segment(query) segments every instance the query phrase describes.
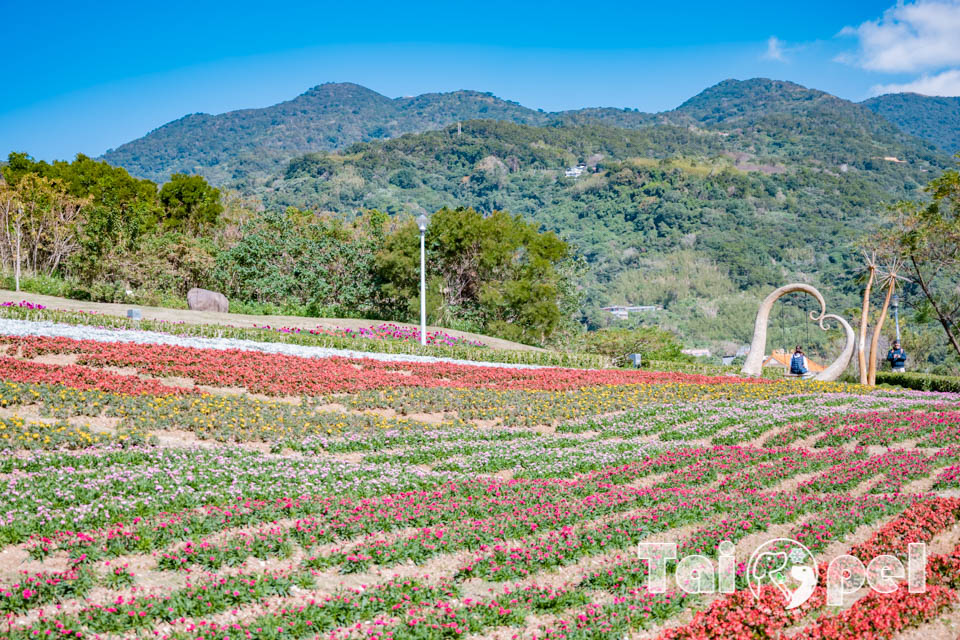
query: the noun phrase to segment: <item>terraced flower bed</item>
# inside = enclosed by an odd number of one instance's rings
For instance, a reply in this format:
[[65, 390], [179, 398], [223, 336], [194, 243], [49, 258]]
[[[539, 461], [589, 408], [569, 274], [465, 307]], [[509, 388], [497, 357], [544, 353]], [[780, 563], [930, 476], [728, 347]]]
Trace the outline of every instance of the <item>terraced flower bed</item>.
[[[398, 325], [391, 323], [383, 323], [372, 327], [361, 327], [357, 329], [343, 328], [332, 329], [320, 327], [306, 330], [294, 327], [277, 327], [265, 326], [257, 328], [276, 331], [285, 334], [297, 334], [324, 335], [373, 340], [391, 340], [411, 342], [419, 342], [421, 337], [419, 328]], [[425, 341], [428, 345], [463, 346], [482, 348], [488, 346], [479, 341], [451, 335], [443, 331], [426, 331]]]
[[[263, 353], [43, 338], [3, 338], [0, 365], [0, 602], [4, 637], [312, 638], [349, 639], [554, 638], [896, 638], [908, 632], [931, 636], [957, 623], [960, 553], [960, 441], [960, 396], [909, 391], [873, 391], [839, 384], [770, 382], [667, 373], [560, 369], [530, 370], [277, 356]], [[902, 576], [889, 592], [861, 592], [839, 607], [826, 604], [827, 566], [844, 552], [865, 562], [882, 553], [907, 561], [910, 543], [928, 544], [925, 592], [911, 592]], [[782, 592], [769, 585], [752, 593], [747, 563], [753, 550], [773, 538], [793, 538], [812, 552], [818, 581], [804, 604], [788, 610]], [[680, 560], [695, 554], [718, 564], [724, 541], [735, 544], [733, 593], [688, 592], [691, 583]], [[640, 542], [674, 542], [678, 557], [666, 562], [667, 591], [652, 590], [651, 568], [635, 553]]]
[[272, 395], [306, 394], [315, 395], [403, 387], [527, 389], [554, 391], [575, 389], [583, 386], [675, 383], [698, 384], [738, 383], [745, 384], [766, 384], [766, 379], [746, 380], [714, 376], [633, 370], [596, 370], [551, 368], [535, 369], [515, 369], [458, 365], [448, 363], [386, 362], [366, 359], [326, 358], [311, 359], [252, 351], [203, 349], [162, 345], [146, 345], [123, 342], [110, 343], [62, 338], [0, 336], [0, 343], [23, 358], [51, 355], [74, 355], [78, 364], [94, 367], [131, 367], [145, 375], [189, 377], [199, 383], [220, 386], [242, 386], [251, 392]]

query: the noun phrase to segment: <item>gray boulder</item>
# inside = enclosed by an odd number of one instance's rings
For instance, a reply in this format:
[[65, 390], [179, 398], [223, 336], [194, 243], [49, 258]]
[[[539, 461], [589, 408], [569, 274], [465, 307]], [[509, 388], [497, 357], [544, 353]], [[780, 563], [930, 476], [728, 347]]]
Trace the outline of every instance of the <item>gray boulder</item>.
[[188, 308], [192, 310], [205, 311], [211, 311], [225, 313], [229, 311], [229, 304], [228, 300], [223, 294], [216, 292], [199, 288], [193, 288], [187, 292], [187, 298]]

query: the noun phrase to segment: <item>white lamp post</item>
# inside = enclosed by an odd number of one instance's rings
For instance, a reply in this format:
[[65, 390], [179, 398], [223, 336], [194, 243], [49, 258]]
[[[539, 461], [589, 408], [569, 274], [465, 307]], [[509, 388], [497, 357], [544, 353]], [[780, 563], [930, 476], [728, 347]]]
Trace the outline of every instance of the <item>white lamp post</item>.
[[425, 233], [428, 223], [428, 218], [421, 214], [417, 219], [417, 223], [420, 233], [420, 339], [421, 345], [426, 345], [426, 310], [425, 287]]

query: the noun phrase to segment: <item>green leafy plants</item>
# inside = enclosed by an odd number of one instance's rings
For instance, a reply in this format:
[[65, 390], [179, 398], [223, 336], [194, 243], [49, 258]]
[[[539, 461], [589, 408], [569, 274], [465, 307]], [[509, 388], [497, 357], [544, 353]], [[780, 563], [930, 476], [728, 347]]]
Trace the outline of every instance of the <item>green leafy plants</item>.
[[877, 372], [877, 383], [896, 386], [923, 391], [946, 392], [960, 392], [960, 377], [911, 372]]
[[693, 363], [693, 358], [681, 352], [682, 346], [674, 333], [655, 327], [644, 327], [637, 329], [607, 328], [583, 333], [579, 335], [572, 346], [573, 350], [599, 354], [622, 362], [625, 366], [632, 364], [624, 358], [628, 354], [639, 353], [644, 361], [664, 361], [684, 363]]

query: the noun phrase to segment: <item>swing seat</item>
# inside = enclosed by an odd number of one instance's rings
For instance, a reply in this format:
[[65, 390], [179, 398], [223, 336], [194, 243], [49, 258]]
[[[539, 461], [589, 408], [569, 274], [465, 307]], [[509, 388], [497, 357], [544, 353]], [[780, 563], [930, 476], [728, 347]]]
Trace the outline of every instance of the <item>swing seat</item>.
[[808, 357], [807, 362], [808, 372], [805, 374], [793, 374], [789, 372], [790, 356], [783, 349], [775, 349], [763, 362], [762, 367], [774, 366], [783, 370], [782, 377], [787, 378], [808, 379], [814, 377], [826, 368]]

